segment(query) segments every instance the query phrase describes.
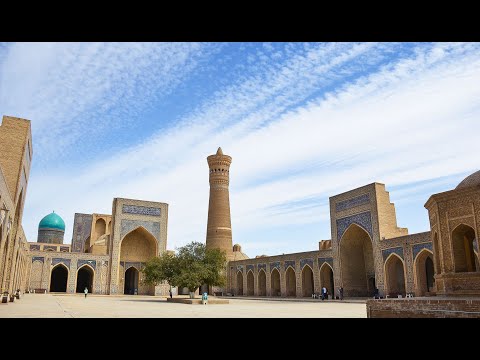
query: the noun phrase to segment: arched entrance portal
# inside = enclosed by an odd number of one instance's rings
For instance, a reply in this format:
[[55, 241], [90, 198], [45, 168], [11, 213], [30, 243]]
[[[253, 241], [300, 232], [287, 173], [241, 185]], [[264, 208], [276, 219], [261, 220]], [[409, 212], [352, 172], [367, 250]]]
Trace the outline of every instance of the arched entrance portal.
[[454, 258], [454, 266], [455, 272], [473, 272], [477, 270], [476, 267], [475, 255], [474, 251], [476, 249], [473, 244], [476, 244], [475, 237], [475, 233], [474, 229], [467, 225], [461, 224], [454, 229], [452, 233], [453, 252]]
[[271, 296], [280, 296], [281, 294], [280, 279], [280, 275], [279, 271], [275, 268], [274, 268], [271, 273]]
[[92, 293], [93, 287], [93, 281], [94, 273], [92, 269], [87, 265], [85, 265], [79, 269], [77, 273], [77, 281], [76, 292], [79, 293], [83, 293], [86, 286], [86, 289], [87, 287], [89, 293]]
[[331, 268], [327, 263], [323, 263], [320, 270], [321, 287], [326, 287], [328, 292], [328, 294], [332, 295], [332, 300], [334, 297], [334, 285], [333, 272]]
[[51, 274], [50, 288], [50, 292], [66, 292], [67, 287], [68, 275], [68, 271], [66, 267], [62, 264], [59, 264], [53, 268]]
[[249, 296], [253, 296], [254, 294], [254, 276], [252, 271], [249, 271], [247, 274], [247, 295]]
[[139, 271], [134, 267], [130, 267], [125, 273], [125, 275], [124, 294], [133, 295], [134, 295], [137, 290], [137, 295], [138, 293], [138, 287]]
[[266, 275], [264, 270], [263, 269], [259, 271], [258, 276], [258, 296], [266, 296]]
[[342, 282], [344, 290], [344, 296], [349, 297], [360, 297], [373, 296], [374, 289], [368, 279], [375, 277], [375, 272], [372, 242], [367, 232], [363, 228], [353, 223], [345, 232], [340, 241], [340, 257]]
[[243, 296], [243, 275], [241, 271], [237, 272], [237, 295], [242, 296]]
[[387, 260], [385, 264], [385, 273], [387, 289], [387, 294], [392, 297], [396, 297], [399, 295], [405, 296], [406, 292], [405, 287], [405, 282], [404, 267], [403, 262], [400, 257], [395, 254], [391, 254]]
[[302, 271], [302, 287], [303, 297], [311, 297], [314, 292], [314, 281], [313, 272], [309, 265], [305, 265]]
[[292, 267], [288, 267], [287, 271], [286, 272], [286, 296], [293, 297], [297, 296], [296, 295], [296, 279], [295, 272]]
[[415, 260], [415, 272], [416, 296], [421, 296], [425, 295], [425, 293], [433, 291], [434, 285], [434, 270], [433, 255], [429, 250], [423, 249], [417, 256]]
[[[129, 288], [131, 292], [135, 287], [138, 295], [154, 295], [155, 291], [155, 287], [152, 285], [146, 285], [142, 283], [140, 274], [138, 274], [138, 271], [145, 262], [157, 255], [158, 249], [157, 241], [152, 234], [142, 227], [139, 227], [128, 233], [123, 239], [120, 246], [120, 266], [127, 268], [131, 266], [127, 263], [136, 263], [131, 265], [133, 265], [137, 267], [136, 280], [136, 284], [134, 288], [132, 284], [127, 284], [127, 272], [125, 272], [125, 278], [119, 277], [119, 287], [125, 289]], [[128, 278], [132, 281], [133, 278]]]

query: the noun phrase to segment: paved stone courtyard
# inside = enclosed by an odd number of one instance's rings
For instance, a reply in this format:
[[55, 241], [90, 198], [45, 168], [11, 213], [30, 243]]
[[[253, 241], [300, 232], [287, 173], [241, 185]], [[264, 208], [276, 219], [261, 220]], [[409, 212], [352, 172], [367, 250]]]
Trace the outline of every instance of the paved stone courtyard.
[[292, 300], [257, 300], [229, 298], [231, 304], [221, 305], [189, 305], [173, 303], [167, 303], [166, 298], [146, 296], [112, 296], [90, 295], [85, 299], [83, 294], [67, 295], [45, 294], [24, 294], [20, 300], [15, 300], [16, 303], [0, 304], [0, 318], [13, 317], [34, 317], [51, 318], [65, 317], [69, 318], [96, 317], [112, 318], [117, 317], [143, 317], [147, 318], [160, 317], [186, 318], [227, 317], [256, 317], [263, 318], [276, 317], [321, 318], [337, 317], [366, 318], [366, 306], [364, 301], [348, 302], [341, 302], [337, 301], [325, 302], [308, 299], [304, 301]]

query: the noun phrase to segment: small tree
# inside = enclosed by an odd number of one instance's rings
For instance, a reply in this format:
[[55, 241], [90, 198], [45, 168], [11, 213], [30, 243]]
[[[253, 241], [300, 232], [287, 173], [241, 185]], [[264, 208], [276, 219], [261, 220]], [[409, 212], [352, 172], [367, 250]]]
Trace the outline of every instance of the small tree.
[[171, 286], [184, 287], [188, 288], [191, 293], [195, 292], [198, 288], [204, 284], [211, 286], [222, 286], [226, 284], [225, 271], [226, 257], [225, 252], [218, 249], [206, 249], [205, 244], [197, 242], [193, 242], [178, 249], [178, 253], [175, 255], [169, 253], [165, 253], [158, 257], [153, 258], [147, 262], [143, 271], [145, 275], [144, 283], [156, 285], [163, 281], [167, 281]]

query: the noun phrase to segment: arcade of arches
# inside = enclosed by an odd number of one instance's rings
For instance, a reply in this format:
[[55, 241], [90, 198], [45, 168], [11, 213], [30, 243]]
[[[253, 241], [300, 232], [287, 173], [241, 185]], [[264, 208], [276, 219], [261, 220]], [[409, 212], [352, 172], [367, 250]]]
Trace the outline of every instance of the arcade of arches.
[[[342, 288], [344, 297], [372, 297], [377, 293], [382, 297], [452, 295], [480, 295], [480, 269], [478, 236], [480, 231], [480, 170], [463, 180], [455, 189], [432, 195], [424, 205], [429, 213], [430, 231], [409, 234], [407, 228], [397, 226], [396, 209], [384, 184], [373, 183], [330, 197], [331, 239], [319, 241], [318, 250], [270, 256], [262, 255], [254, 258], [231, 261], [228, 269], [238, 275], [229, 277], [228, 291], [235, 292], [248, 286], [248, 295], [252, 294], [252, 283], [254, 296], [310, 297], [312, 293], [319, 293], [324, 285], [330, 294], [336, 297]], [[252, 272], [247, 281], [247, 269]]]

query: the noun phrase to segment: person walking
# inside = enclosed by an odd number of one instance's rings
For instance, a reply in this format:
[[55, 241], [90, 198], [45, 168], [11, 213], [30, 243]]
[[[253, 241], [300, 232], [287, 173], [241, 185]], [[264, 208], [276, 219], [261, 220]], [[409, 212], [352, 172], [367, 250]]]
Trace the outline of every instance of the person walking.
[[339, 292], [339, 296], [340, 300], [343, 300], [343, 287], [340, 287]]
[[322, 287], [322, 300], [325, 300], [325, 296], [326, 298], [327, 291], [326, 287]]
[[86, 286], [84, 290], [85, 298], [86, 298], [88, 293], [88, 289]]
[[173, 296], [171, 288], [169, 291], [170, 298], [174, 297]]

